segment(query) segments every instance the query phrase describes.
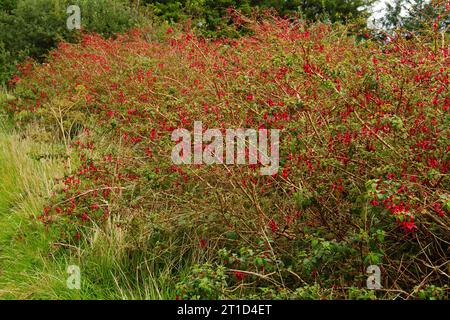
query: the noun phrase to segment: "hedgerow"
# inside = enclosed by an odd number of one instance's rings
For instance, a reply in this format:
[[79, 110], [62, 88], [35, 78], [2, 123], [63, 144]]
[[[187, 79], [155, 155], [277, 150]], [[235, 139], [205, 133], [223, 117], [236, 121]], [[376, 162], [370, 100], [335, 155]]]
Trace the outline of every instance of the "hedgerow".
[[[38, 219], [47, 226], [61, 231], [61, 241], [83, 244], [93, 241], [90, 232], [92, 226], [120, 231], [127, 240], [129, 253], [151, 251], [161, 266], [168, 256], [189, 257], [198, 263], [190, 275], [179, 275], [178, 298], [351, 298], [445, 298], [448, 293], [450, 178], [449, 48], [436, 31], [436, 39], [416, 37], [410, 41], [399, 37], [382, 44], [367, 38], [361, 41], [348, 36], [346, 26], [268, 18], [260, 22], [246, 21], [253, 34], [242, 38], [208, 40], [197, 36], [188, 29], [167, 28], [161, 31], [137, 29], [113, 39], [105, 39], [94, 34], [84, 35], [80, 44], [60, 43], [44, 65], [22, 65], [20, 74], [11, 81], [17, 99], [8, 105], [21, 125], [37, 121], [51, 133], [59, 135], [67, 148], [78, 152], [78, 163], [67, 163], [68, 173]], [[275, 176], [260, 176], [259, 166], [203, 165], [174, 165], [171, 159], [171, 132], [177, 128], [193, 129], [193, 121], [203, 121], [203, 128], [263, 128], [280, 130], [280, 170]], [[383, 289], [375, 292], [366, 289], [366, 267], [377, 264], [381, 268]], [[175, 244], [166, 239], [180, 239]]]
[[66, 21], [69, 16], [66, 9], [71, 5], [78, 5], [81, 10], [82, 27], [85, 31], [96, 32], [106, 37], [112, 36], [118, 32], [123, 32], [136, 24], [138, 19], [129, 8], [127, 1], [119, 0], [79, 0], [75, 1], [59, 0], [15, 0], [0, 3], [0, 84], [5, 84], [16, 71], [16, 64], [21, 63], [29, 57], [42, 62], [49, 50], [55, 48], [60, 40], [74, 42], [78, 40], [78, 33], [74, 30], [67, 30]]

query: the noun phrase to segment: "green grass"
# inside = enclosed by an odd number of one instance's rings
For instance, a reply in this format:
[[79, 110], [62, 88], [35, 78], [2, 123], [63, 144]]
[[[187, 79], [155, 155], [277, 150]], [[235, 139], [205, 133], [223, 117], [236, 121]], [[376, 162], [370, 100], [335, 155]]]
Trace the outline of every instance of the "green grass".
[[[86, 237], [86, 242], [77, 246], [59, 243], [57, 234], [51, 228], [47, 230], [42, 223], [35, 219], [48, 200], [54, 187], [54, 178], [64, 175], [64, 162], [60, 159], [46, 159], [36, 160], [35, 154], [45, 154], [58, 147], [57, 143], [41, 142], [35, 138], [37, 129], [19, 133], [14, 130], [12, 123], [5, 115], [0, 114], [0, 299], [174, 299], [177, 275], [189, 270], [189, 262], [182, 269], [179, 257], [169, 256], [164, 263], [155, 263], [155, 258], [150, 249], [142, 251], [136, 250], [130, 256], [126, 235], [115, 228], [93, 228]], [[67, 273], [67, 266], [72, 264], [79, 265], [81, 270], [81, 290], [71, 290], [66, 287]]]
[[0, 298], [10, 298], [19, 299], [51, 297], [57, 288], [62, 287], [64, 283], [62, 275], [64, 271], [61, 266], [49, 257], [51, 240], [54, 235], [46, 231], [44, 227], [34, 218], [42, 209], [44, 203], [51, 192], [53, 176], [62, 172], [62, 164], [51, 161], [43, 162], [30, 159], [29, 154], [45, 146], [35, 143], [29, 138], [22, 138], [12, 130], [11, 126], [3, 115], [0, 127]]

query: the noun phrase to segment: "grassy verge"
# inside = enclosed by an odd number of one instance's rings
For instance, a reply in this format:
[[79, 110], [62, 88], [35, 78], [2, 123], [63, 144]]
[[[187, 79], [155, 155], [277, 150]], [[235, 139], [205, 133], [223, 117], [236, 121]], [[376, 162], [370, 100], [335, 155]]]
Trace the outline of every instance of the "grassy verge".
[[[140, 254], [129, 255], [127, 250], [129, 247], [122, 232], [113, 228], [106, 232], [94, 227], [88, 240], [79, 246], [70, 246], [59, 242], [57, 233], [49, 231], [35, 218], [42, 210], [54, 187], [54, 178], [64, 175], [64, 162], [60, 159], [36, 159], [35, 155], [48, 154], [53, 148], [51, 144], [36, 141], [31, 132], [17, 133], [8, 118], [2, 114], [0, 122], [0, 299], [170, 299], [175, 297], [174, 287], [175, 279], [169, 270], [155, 266], [150, 255]], [[67, 273], [67, 266], [72, 264], [80, 266], [81, 272], [81, 290], [69, 290], [66, 285]]]
[[30, 298], [41, 295], [45, 292], [50, 292], [49, 287], [54, 287], [56, 282], [60, 282], [58, 278], [58, 271], [46, 256], [50, 236], [33, 218], [42, 208], [45, 196], [49, 194], [51, 187], [50, 183], [52, 174], [61, 170], [60, 165], [54, 162], [38, 163], [30, 159], [27, 155], [35, 145], [30, 139], [20, 139], [19, 135], [12, 132], [8, 125], [3, 120], [0, 136], [0, 246], [1, 253], [0, 262], [0, 298]]

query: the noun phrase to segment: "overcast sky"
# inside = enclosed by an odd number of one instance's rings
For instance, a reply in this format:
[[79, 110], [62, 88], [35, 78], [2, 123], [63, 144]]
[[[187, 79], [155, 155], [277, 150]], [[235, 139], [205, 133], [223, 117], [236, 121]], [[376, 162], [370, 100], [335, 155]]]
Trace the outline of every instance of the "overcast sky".
[[386, 3], [390, 3], [392, 4], [396, 1], [394, 0], [377, 0], [372, 9], [372, 10], [374, 13], [372, 17], [377, 18], [378, 18], [382, 17], [385, 11], [386, 5]]
[[381, 18], [384, 14], [385, 13], [386, 3], [394, 3], [394, 0], [378, 0], [374, 5], [372, 9], [373, 13], [369, 20], [368, 25], [370, 26], [368, 27], [373, 26], [373, 19], [377, 19]]

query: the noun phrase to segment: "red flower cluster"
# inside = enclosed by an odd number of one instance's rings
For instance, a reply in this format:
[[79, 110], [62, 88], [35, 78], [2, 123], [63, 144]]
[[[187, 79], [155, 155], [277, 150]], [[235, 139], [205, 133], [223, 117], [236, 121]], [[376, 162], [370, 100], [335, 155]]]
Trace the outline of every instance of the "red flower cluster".
[[[136, 30], [113, 39], [104, 39], [96, 35], [86, 35], [79, 45], [62, 44], [50, 54], [49, 63], [30, 70], [26, 68], [16, 84], [18, 92], [28, 92], [22, 98], [12, 102], [11, 108], [18, 112], [39, 110], [39, 118], [59, 129], [67, 124], [65, 137], [76, 136], [70, 145], [78, 152], [80, 166], [63, 180], [64, 187], [55, 206], [49, 206], [40, 218], [44, 221], [64, 221], [73, 234], [90, 221], [104, 221], [112, 213], [134, 216], [154, 210], [181, 215], [187, 212], [195, 213], [198, 223], [216, 223], [219, 229], [231, 223], [240, 233], [258, 232], [268, 226], [275, 237], [296, 238], [301, 221], [293, 218], [300, 209], [308, 224], [322, 227], [340, 235], [345, 234], [354, 217], [348, 214], [349, 210], [365, 210], [360, 199], [369, 193], [372, 209], [390, 213], [401, 227], [410, 232], [415, 230], [423, 212], [435, 212], [447, 224], [450, 157], [450, 142], [449, 48], [422, 45], [399, 38], [383, 46], [369, 40], [362, 44], [345, 35], [346, 30], [324, 24], [308, 25], [280, 19], [251, 23], [252, 35], [233, 40], [225, 39], [207, 40], [169, 28], [161, 41], [148, 42], [145, 30]], [[282, 168], [277, 176], [260, 177], [258, 166], [236, 167], [199, 165], [182, 168], [171, 163], [171, 132], [179, 127], [191, 129], [197, 119], [210, 128], [272, 128], [281, 130], [280, 150]], [[59, 103], [69, 106], [61, 121], [56, 121], [51, 108]], [[379, 177], [375, 190], [368, 192], [367, 183]], [[91, 128], [76, 132], [75, 128]]]

